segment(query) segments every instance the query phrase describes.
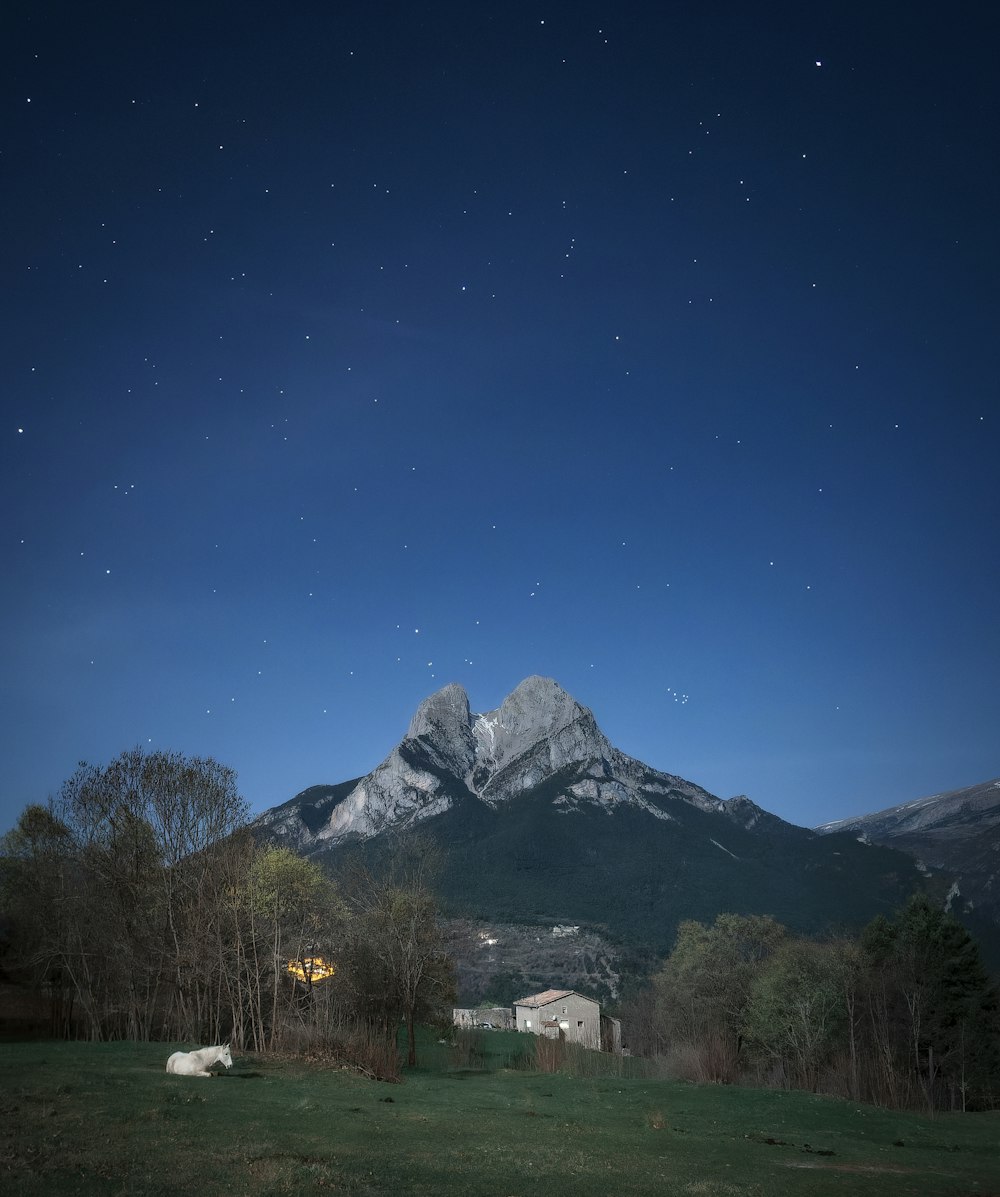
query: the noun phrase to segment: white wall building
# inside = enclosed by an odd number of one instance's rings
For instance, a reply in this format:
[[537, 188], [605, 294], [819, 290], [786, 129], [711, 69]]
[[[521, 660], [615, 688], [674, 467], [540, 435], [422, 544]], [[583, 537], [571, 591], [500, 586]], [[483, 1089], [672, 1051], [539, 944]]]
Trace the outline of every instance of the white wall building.
[[601, 1046], [600, 1006], [597, 1002], [573, 991], [561, 990], [547, 990], [514, 1002], [515, 1030], [556, 1038], [563, 1036], [568, 1041], [599, 1050]]

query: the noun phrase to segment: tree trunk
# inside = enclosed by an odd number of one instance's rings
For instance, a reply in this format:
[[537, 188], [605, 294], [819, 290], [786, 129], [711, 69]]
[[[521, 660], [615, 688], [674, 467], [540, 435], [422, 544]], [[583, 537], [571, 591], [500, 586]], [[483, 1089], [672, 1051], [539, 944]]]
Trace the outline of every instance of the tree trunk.
[[407, 1063], [409, 1067], [414, 1067], [416, 1063], [415, 1038], [415, 1032], [413, 1008], [412, 1005], [407, 1008], [406, 1015], [406, 1023], [408, 1048]]

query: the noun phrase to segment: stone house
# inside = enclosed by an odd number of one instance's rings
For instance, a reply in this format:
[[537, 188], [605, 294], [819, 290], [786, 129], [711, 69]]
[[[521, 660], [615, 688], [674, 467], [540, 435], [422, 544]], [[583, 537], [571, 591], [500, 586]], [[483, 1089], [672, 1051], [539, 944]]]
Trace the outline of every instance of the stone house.
[[568, 1041], [598, 1050], [602, 1047], [600, 1007], [598, 1002], [572, 991], [550, 989], [514, 1002], [515, 1030], [556, 1038], [563, 1037]]

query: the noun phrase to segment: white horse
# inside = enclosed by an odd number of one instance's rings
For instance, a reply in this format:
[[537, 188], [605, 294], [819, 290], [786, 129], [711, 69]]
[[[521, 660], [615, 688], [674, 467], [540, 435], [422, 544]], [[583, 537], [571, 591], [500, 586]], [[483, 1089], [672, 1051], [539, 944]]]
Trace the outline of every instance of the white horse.
[[212, 1075], [208, 1070], [215, 1064], [223, 1064], [228, 1070], [232, 1065], [232, 1061], [229, 1044], [208, 1047], [189, 1052], [177, 1051], [170, 1056], [166, 1065], [166, 1072], [178, 1075], [206, 1077]]

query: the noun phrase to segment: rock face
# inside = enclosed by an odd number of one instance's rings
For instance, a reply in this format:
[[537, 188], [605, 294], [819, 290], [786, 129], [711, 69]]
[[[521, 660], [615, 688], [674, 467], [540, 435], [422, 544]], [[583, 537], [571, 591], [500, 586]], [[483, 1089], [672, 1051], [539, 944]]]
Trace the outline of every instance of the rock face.
[[327, 822], [318, 832], [317, 839], [323, 846], [349, 836], [366, 839], [393, 827], [406, 825], [449, 809], [451, 799], [443, 785], [443, 777], [463, 777], [470, 769], [475, 758], [468, 698], [462, 686], [452, 683], [421, 703], [411, 721], [406, 737], [374, 771], [359, 781], [353, 790], [333, 810]]
[[1000, 778], [973, 786], [933, 795], [852, 819], [825, 824], [816, 829], [819, 833], [852, 832], [863, 842], [879, 844], [904, 851], [925, 866], [943, 869], [955, 879], [950, 900], [956, 907], [979, 910], [991, 918], [1000, 920]]
[[579, 704], [552, 680], [534, 676], [522, 682], [504, 701], [498, 709], [476, 717], [473, 730], [477, 756], [467, 784], [483, 800], [494, 803], [503, 801], [537, 784], [569, 763], [606, 758], [613, 750], [598, 728], [591, 712]]
[[321, 825], [303, 828], [300, 808], [287, 804], [265, 814], [257, 824], [300, 851], [321, 850], [347, 838], [368, 839], [390, 829], [405, 827], [448, 810], [459, 797], [470, 797], [496, 809], [557, 775], [565, 776], [566, 786], [553, 802], [567, 813], [579, 804], [594, 804], [608, 811], [623, 805], [643, 810], [659, 820], [672, 818], [655, 800], [659, 795], [681, 798], [703, 810], [723, 811], [727, 805], [697, 786], [678, 777], [657, 772], [615, 749], [599, 729], [593, 715], [551, 679], [535, 676], [525, 679], [495, 710], [480, 714], [472, 713], [464, 687], [450, 683], [420, 703], [403, 740], [376, 769], [360, 780], [325, 813]]

